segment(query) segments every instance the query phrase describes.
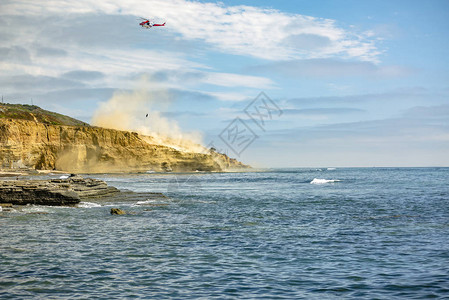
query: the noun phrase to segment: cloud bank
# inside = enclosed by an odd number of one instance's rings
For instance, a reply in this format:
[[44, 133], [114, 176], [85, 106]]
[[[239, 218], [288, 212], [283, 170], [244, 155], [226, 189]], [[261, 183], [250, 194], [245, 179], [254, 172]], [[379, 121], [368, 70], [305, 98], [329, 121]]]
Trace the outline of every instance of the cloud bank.
[[116, 0], [102, 1], [85, 0], [81, 1], [48, 1], [8, 0], [1, 6], [6, 15], [32, 15], [43, 16], [77, 14], [91, 14], [126, 15], [152, 17], [156, 16], [167, 21], [168, 30], [183, 39], [197, 41], [202, 41], [220, 51], [233, 54], [251, 56], [271, 60], [279, 60], [334, 57], [353, 58], [364, 61], [377, 61], [381, 52], [376, 45], [376, 40], [372, 32], [357, 32], [353, 29], [345, 29], [334, 20], [307, 16], [298, 14], [288, 14], [275, 9], [269, 9], [250, 6], [226, 6], [220, 3], [207, 3], [183, 0], [123, 1]]

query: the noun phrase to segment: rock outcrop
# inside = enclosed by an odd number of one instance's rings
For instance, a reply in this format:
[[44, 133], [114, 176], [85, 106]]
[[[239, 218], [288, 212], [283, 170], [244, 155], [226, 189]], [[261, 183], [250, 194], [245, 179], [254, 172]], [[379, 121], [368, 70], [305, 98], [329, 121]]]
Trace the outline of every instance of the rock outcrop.
[[10, 180], [0, 181], [0, 203], [9, 203], [15, 205], [25, 205], [29, 204], [61, 206], [72, 206], [78, 203], [83, 199], [95, 197], [100, 197], [113, 194], [120, 191], [116, 188], [109, 186], [103, 181], [95, 179], [85, 178], [77, 176], [67, 179], [33, 180]]
[[118, 208], [111, 208], [110, 213], [112, 215], [122, 215], [126, 214], [126, 212]]
[[35, 120], [15, 119], [0, 117], [0, 169], [11, 169], [30, 168], [38, 170], [57, 170], [74, 173], [132, 172], [144, 172], [149, 170], [166, 172], [203, 171], [221, 171], [227, 169], [249, 168], [249, 167], [223, 154], [213, 152], [207, 153], [197, 153], [182, 151], [169, 147], [148, 142], [148, 137], [132, 132], [86, 126], [52, 125]]

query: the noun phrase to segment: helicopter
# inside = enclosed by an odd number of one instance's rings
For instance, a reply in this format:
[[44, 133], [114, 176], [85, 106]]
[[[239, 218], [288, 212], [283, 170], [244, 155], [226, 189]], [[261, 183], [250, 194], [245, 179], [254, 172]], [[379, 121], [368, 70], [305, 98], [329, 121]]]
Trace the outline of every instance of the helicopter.
[[144, 18], [139, 18], [144, 21], [138, 24], [143, 27], [141, 28], [145, 28], [149, 29], [154, 26], [165, 26], [166, 23], [165, 22], [161, 24], [159, 23], [155, 23], [153, 20]]

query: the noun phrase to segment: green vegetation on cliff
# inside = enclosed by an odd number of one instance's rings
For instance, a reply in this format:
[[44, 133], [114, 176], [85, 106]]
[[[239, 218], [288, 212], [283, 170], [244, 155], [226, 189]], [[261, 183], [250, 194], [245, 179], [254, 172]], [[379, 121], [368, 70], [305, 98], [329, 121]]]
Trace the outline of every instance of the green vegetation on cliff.
[[34, 121], [45, 124], [50, 125], [56, 125], [79, 126], [89, 126], [89, 124], [73, 118], [64, 115], [49, 111], [43, 109], [35, 105], [0, 103], [0, 118], [9, 119], [19, 119], [23, 120]]

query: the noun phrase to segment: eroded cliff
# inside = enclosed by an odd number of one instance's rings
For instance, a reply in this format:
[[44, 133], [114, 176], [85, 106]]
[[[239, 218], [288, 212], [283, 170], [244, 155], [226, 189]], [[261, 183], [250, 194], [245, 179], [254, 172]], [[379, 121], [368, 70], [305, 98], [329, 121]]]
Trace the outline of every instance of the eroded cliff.
[[11, 169], [25, 167], [41, 170], [58, 170], [76, 173], [125, 172], [162, 171], [173, 171], [177, 172], [190, 171], [219, 171], [227, 169], [248, 168], [243, 164], [220, 153], [196, 153], [180, 151], [170, 147], [148, 143], [148, 137], [131, 132], [87, 126], [71, 126], [46, 124], [35, 120], [0, 118], [0, 161], [2, 169]]

